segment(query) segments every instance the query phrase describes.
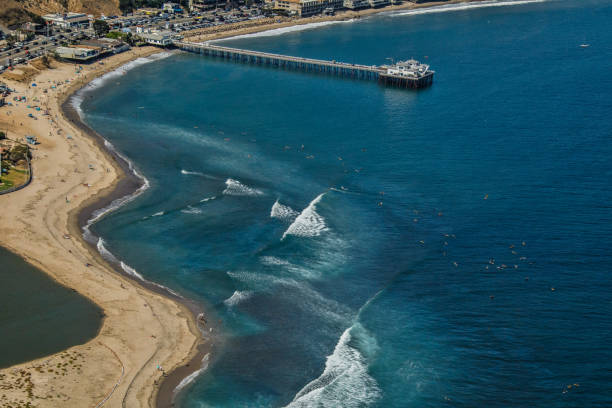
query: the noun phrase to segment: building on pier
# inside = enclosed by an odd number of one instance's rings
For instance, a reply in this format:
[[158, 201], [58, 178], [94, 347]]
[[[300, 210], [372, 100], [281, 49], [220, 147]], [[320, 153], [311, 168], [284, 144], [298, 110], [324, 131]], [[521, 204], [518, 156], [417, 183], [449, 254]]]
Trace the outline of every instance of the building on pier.
[[420, 63], [414, 60], [401, 61], [396, 64], [381, 66], [372, 66], [324, 60], [313, 59], [226, 47], [207, 43], [196, 43], [184, 41], [177, 41], [174, 45], [185, 51], [193, 52], [212, 57], [221, 58], [235, 62], [262, 65], [275, 68], [325, 74], [363, 80], [376, 80], [383, 85], [396, 87], [417, 89], [430, 86], [433, 82], [434, 71], [430, 70], [428, 65]]

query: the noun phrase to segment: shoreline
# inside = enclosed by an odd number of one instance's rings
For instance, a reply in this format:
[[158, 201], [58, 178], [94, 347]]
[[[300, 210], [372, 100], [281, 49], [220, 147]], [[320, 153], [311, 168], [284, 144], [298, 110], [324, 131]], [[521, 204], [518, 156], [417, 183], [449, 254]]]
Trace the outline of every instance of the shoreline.
[[[83, 228], [87, 226], [94, 216], [95, 212], [107, 208], [116, 200], [131, 196], [137, 192], [145, 184], [130, 170], [130, 164], [119, 154], [105, 145], [106, 139], [86, 124], [71, 103], [72, 97], [83, 88], [81, 87], [67, 96], [61, 105], [62, 111], [66, 118], [97, 142], [100, 149], [106, 152], [112, 164], [118, 166], [122, 172], [115, 184], [107, 193], [101, 193], [94, 197], [91, 203], [86, 203], [76, 212], [74, 219], [78, 233], [89, 246], [91, 252], [113, 266], [116, 272], [153, 292], [165, 296], [182, 305], [191, 312], [194, 324], [200, 335], [200, 342], [194, 346], [194, 354], [185, 362], [167, 373], [158, 386], [154, 396], [156, 402], [154, 406], [159, 408], [170, 407], [175, 397], [174, 390], [183, 379], [201, 368], [197, 365], [211, 352], [212, 344], [202, 342], [204, 338], [199, 328], [197, 316], [205, 311], [199, 303], [178, 295], [173, 291], [156, 283], [146, 280], [141, 280], [123, 270], [118, 260], [113, 261], [105, 258], [99, 253], [95, 242], [88, 242], [83, 235]], [[112, 212], [122, 207], [123, 203], [116, 208], [109, 210]], [[215, 327], [210, 324], [206, 327]], [[110, 70], [106, 73], [114, 71]]]
[[[124, 278], [130, 278], [131, 285], [142, 287], [155, 294], [165, 297], [192, 316], [186, 320], [190, 332], [195, 339], [186, 357], [168, 369], [168, 374], [155, 379], [150, 395], [146, 398], [148, 406], [166, 407], [171, 405], [175, 395], [174, 389], [181, 381], [201, 368], [201, 363], [210, 352], [212, 344], [206, 341], [198, 327], [195, 317], [201, 311], [199, 306], [194, 302], [176, 295], [149, 281], [142, 281], [123, 271], [99, 253], [94, 243], [87, 241], [83, 236], [83, 228], [88, 222], [95, 211], [108, 206], [116, 199], [132, 194], [142, 186], [140, 181], [130, 170], [129, 164], [118, 154], [104, 145], [105, 139], [82, 121], [77, 111], [70, 104], [71, 97], [97, 77], [113, 71], [142, 56], [149, 56], [163, 51], [153, 49], [149, 54], [138, 55], [112, 65], [106, 66], [94, 76], [81, 82], [73, 83], [67, 91], [53, 95], [64, 120], [74, 126], [95, 144], [106, 160], [106, 164], [112, 166], [114, 171], [114, 180], [108, 185], [82, 201], [68, 212], [67, 227], [70, 234], [83, 244], [90, 256], [100, 265], [106, 264], [113, 273]], [[382, 8], [340, 13], [335, 16], [309, 18], [276, 23], [258, 25], [247, 29], [236, 27], [221, 33], [204, 34], [205, 39], [199, 41], [223, 39], [277, 29], [327, 21], [337, 22], [400, 10], [424, 8], [460, 3], [473, 3], [487, 0], [474, 0], [467, 2], [459, 0], [419, 4], [406, 4]], [[29, 257], [21, 250], [8, 245], [0, 238], [0, 244], [43, 271], [60, 284], [65, 284], [55, 274], [49, 271], [41, 260]], [[138, 371], [123, 394], [123, 404], [141, 371], [151, 360], [150, 358]], [[96, 343], [101, 336], [108, 319], [105, 315], [98, 334], [86, 344]], [[93, 297], [79, 291], [83, 295], [106, 311]], [[123, 375], [114, 386], [113, 390], [122, 383]], [[24, 366], [33, 362], [25, 362], [17, 366]], [[112, 392], [106, 398], [114, 396]], [[100, 343], [113, 352], [108, 346]]]
[[[3, 197], [2, 202], [7, 204], [7, 213], [22, 215], [44, 213], [38, 227], [30, 228], [25, 235], [21, 225], [9, 225], [0, 239], [1, 245], [44, 272], [59, 284], [73, 289], [105, 311], [97, 335], [83, 345], [76, 345], [55, 354], [2, 369], [0, 373], [39, 371], [40, 367], [72, 350], [85, 350], [86, 360], [94, 360], [85, 367], [85, 387], [81, 384], [83, 373], [80, 368], [73, 381], [77, 389], [61, 397], [73, 401], [72, 406], [87, 406], [105, 401], [108, 405], [120, 404], [131, 406], [151, 406], [160, 393], [158, 383], [166, 374], [154, 369], [149, 373], [143, 373], [155, 366], [153, 359], [157, 358], [171, 371], [189, 363], [201, 353], [206, 343], [193, 317], [202, 307], [192, 302], [174, 297], [152, 283], [142, 282], [111, 266], [83, 236], [82, 226], [88, 221], [91, 213], [116, 198], [139, 188], [134, 176], [130, 177], [129, 166], [104, 146], [104, 139], [81, 122], [76, 111], [69, 104], [70, 98], [95, 78], [112, 71], [139, 57], [146, 57], [161, 51], [149, 48], [106, 59], [104, 68], [96, 65], [86, 67], [95, 73], [88, 78], [84, 75], [73, 81], [66, 91], [57, 89], [54, 95], [40, 95], [40, 104], [56, 105], [49, 109], [58, 113], [47, 118], [50, 124], [35, 122], [36, 130], [29, 123], [17, 125], [14, 119], [11, 131], [22, 136], [26, 133], [38, 134], [42, 142], [35, 152], [34, 167], [51, 167], [46, 171], [37, 171], [37, 176], [29, 188]], [[52, 173], [59, 177], [63, 166], [45, 163], [47, 157], [59, 153], [63, 159], [73, 159], [81, 154], [96, 160], [96, 168], [107, 166], [107, 174], [102, 174], [102, 186], [91, 194], [76, 194], [81, 200], [75, 205], [68, 200], [68, 194], [98, 184], [81, 182], [93, 177], [75, 167], [73, 175], [63, 168], [67, 180], [52, 176], [53, 181], [47, 180]], [[112, 303], [117, 303], [120, 291], [129, 291], [130, 308], [137, 309], [136, 303], [149, 314], [131, 310], [144, 320], [142, 327], [157, 333], [146, 336], [140, 328], [133, 336], [124, 333], [125, 329], [114, 330], [111, 326], [128, 326], [135, 321], [119, 309], [108, 306], [102, 298], [109, 297]], [[39, 207], [40, 211], [35, 210], [42, 194], [55, 188], [67, 186], [65, 201], [68, 211], [57, 211], [53, 220], [48, 219], [53, 210]], [[63, 78], [71, 74], [72, 64], [58, 63], [59, 67], [40, 71], [31, 81], [44, 82], [43, 78], [54, 75]], [[49, 245], [55, 259], [30, 253], [26, 235], [30, 235]], [[95, 273], [97, 277], [79, 285], [78, 278], [69, 270], [81, 268]], [[36, 395], [48, 380], [48, 375], [35, 374], [32, 378], [43, 377], [41, 382], [34, 381], [35, 398], [53, 398]], [[68, 138], [68, 148], [57, 150], [57, 136], [64, 140], [68, 134], [75, 135]], [[156, 339], [155, 344], [140, 348], [136, 343], [146, 341], [144, 336]], [[63, 206], [64, 191], [53, 196], [55, 206]], [[57, 257], [57, 252], [72, 244], [76, 247], [67, 251], [70, 255]], [[17, 116], [24, 108], [16, 104], [8, 114]], [[16, 82], [19, 93], [29, 94], [31, 90]], [[72, 263], [72, 267], [59, 269], [52, 263]], [[97, 289], [93, 288], [98, 283], [102, 283], [103, 296], [96, 296]], [[121, 288], [107, 291], [108, 279]], [[67, 229], [71, 239], [63, 242], [61, 233]], [[103, 367], [109, 352], [115, 360]], [[83, 165], [83, 160], [78, 160], [69, 166]], [[66, 406], [65, 402], [58, 402], [48, 406]], [[15, 400], [24, 395], [15, 390]], [[88, 263], [82, 268], [83, 260], [94, 258]], [[59, 384], [50, 384], [52, 389]], [[60, 384], [72, 381], [64, 380]]]

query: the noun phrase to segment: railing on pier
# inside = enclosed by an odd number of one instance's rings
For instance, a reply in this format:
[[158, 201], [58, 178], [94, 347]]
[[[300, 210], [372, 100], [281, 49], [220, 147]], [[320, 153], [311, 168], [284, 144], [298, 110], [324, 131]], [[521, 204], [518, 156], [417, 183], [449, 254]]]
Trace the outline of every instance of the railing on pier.
[[204, 43], [181, 41], [175, 43], [176, 48], [213, 57], [217, 57], [239, 62], [257, 64], [287, 69], [293, 69], [314, 72], [325, 73], [357, 79], [370, 80], [376, 80], [386, 85], [407, 88], [420, 88], [431, 85], [433, 78], [433, 72], [421, 78], [413, 78], [390, 76], [384, 67], [362, 65], [333, 61], [305, 58], [248, 50], [239, 49]]

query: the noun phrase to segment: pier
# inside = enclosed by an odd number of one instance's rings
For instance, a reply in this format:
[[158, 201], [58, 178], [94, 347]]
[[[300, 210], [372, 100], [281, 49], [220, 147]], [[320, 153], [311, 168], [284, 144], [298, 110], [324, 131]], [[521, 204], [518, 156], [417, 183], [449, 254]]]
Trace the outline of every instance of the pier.
[[434, 71], [429, 70], [429, 66], [421, 64], [413, 60], [403, 62], [390, 66], [371, 66], [324, 60], [306, 58], [226, 47], [207, 43], [198, 43], [183, 41], [178, 41], [173, 44], [181, 50], [243, 63], [255, 64], [284, 69], [327, 74], [362, 80], [373, 80], [387, 86], [416, 89], [428, 87], [433, 83]]

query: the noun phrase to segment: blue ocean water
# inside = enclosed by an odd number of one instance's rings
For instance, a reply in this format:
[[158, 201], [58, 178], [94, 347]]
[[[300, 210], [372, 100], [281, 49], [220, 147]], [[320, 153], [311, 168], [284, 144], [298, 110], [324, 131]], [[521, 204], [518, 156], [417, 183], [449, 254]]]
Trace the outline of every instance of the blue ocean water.
[[436, 71], [434, 87], [416, 92], [387, 88], [371, 83], [236, 64], [180, 53], [107, 79], [105, 85], [87, 93], [82, 106], [86, 120], [134, 163], [152, 186], [132, 202], [102, 219], [92, 229], [115, 255], [144, 276], [205, 304], [218, 327], [210, 367], [187, 388], [179, 402], [181, 407], [430, 407], [519, 406], [563, 407], [612, 405], [612, 316], [610, 266], [611, 205], [612, 21], [612, 3], [602, 0], [559, 0], [500, 6], [386, 15], [278, 35], [243, 38], [225, 42], [232, 46], [367, 64], [383, 64], [387, 58], [415, 58], [429, 62]]

